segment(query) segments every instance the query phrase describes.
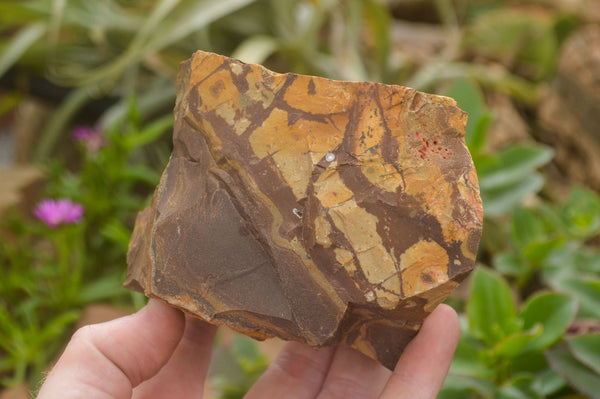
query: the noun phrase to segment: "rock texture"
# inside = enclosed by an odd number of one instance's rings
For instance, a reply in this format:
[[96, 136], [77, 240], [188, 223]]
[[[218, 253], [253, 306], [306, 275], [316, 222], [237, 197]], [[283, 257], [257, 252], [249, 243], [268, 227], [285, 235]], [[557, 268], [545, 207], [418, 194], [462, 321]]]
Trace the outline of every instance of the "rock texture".
[[178, 80], [173, 153], [150, 206], [139, 214], [130, 245], [126, 286], [157, 298], [215, 324], [224, 324], [258, 339], [275, 336], [316, 346], [346, 343], [392, 369], [406, 344], [416, 334], [424, 318], [466, 277], [473, 267], [481, 231], [482, 211], [476, 174], [463, 138], [467, 117], [450, 98], [424, 94], [408, 88], [365, 82], [339, 82], [316, 77], [277, 73], [214, 54], [199, 52], [182, 64]]

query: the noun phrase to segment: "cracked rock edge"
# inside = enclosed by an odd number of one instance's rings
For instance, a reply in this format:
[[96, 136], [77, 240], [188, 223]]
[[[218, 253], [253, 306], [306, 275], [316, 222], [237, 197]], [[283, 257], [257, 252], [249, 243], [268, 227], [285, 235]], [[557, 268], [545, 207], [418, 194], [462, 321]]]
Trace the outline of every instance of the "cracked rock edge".
[[392, 370], [406, 345], [414, 337], [426, 316], [456, 288], [473, 267], [481, 233], [483, 215], [476, 173], [464, 141], [466, 114], [449, 98], [421, 93], [409, 88], [366, 82], [344, 82], [293, 74], [277, 74], [257, 65], [246, 64], [223, 56], [199, 51], [179, 68], [172, 154], [150, 206], [138, 214], [129, 249], [126, 287], [163, 300], [185, 312], [215, 324], [223, 324], [259, 340], [276, 336], [317, 347], [344, 342]]

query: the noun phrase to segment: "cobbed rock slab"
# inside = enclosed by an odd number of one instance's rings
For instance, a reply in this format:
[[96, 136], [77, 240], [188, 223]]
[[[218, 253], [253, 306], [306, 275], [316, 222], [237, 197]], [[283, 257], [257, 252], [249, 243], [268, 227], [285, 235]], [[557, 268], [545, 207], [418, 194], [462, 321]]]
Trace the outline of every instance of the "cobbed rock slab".
[[403, 350], [420, 327], [425, 317], [456, 288], [473, 268], [482, 226], [482, 209], [476, 174], [463, 138], [467, 115], [449, 98], [421, 93], [409, 88], [366, 82], [343, 82], [302, 75], [274, 73], [260, 66], [200, 51], [180, 66], [175, 112], [174, 150], [150, 206], [139, 213], [129, 248], [127, 287], [159, 299], [213, 324], [223, 324], [259, 340], [275, 336], [317, 347], [345, 343], [392, 369]]

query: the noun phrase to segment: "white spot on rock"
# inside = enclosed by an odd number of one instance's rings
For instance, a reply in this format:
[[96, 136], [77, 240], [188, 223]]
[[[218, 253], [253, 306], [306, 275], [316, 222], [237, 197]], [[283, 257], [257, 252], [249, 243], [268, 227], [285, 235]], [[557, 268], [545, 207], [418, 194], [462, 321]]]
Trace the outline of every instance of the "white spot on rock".
[[237, 75], [240, 75], [243, 71], [243, 69], [241, 65], [235, 62], [230, 64], [230, 68], [233, 73]]

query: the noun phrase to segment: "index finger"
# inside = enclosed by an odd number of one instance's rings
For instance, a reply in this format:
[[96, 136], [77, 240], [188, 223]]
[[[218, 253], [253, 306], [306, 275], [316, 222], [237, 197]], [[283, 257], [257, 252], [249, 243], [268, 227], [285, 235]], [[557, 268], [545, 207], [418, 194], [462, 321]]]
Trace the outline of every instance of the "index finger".
[[397, 365], [392, 375], [388, 381], [380, 398], [384, 399], [399, 398], [424, 399], [435, 399], [441, 388], [449, 369], [460, 335], [460, 328], [458, 316], [450, 306], [442, 304], [437, 307], [425, 321], [420, 331], [406, 348]]

